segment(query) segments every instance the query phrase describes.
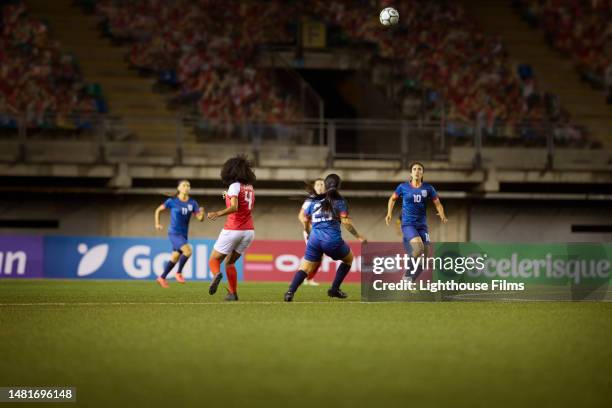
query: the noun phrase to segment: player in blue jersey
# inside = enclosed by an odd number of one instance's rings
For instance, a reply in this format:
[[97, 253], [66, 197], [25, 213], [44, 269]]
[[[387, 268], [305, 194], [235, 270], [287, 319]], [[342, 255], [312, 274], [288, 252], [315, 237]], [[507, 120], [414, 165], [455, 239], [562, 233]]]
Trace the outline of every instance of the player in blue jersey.
[[[443, 223], [447, 222], [444, 210], [437, 193], [432, 185], [423, 181], [424, 166], [419, 161], [411, 164], [410, 168], [411, 174], [411, 180], [398, 185], [394, 192], [388, 200], [388, 210], [385, 220], [387, 225], [391, 223], [393, 209], [397, 200], [401, 198], [402, 202], [401, 227], [403, 236], [403, 243], [407, 253], [417, 257], [424, 253], [425, 247], [430, 242], [426, 217], [426, 205], [428, 201], [432, 201], [436, 207], [437, 213]], [[413, 281], [417, 279], [419, 274], [422, 272], [422, 268], [417, 268], [416, 270], [408, 271]]]
[[309, 217], [312, 227], [308, 239], [305, 255], [300, 268], [296, 273], [284, 297], [285, 302], [291, 302], [298, 288], [308, 276], [313, 274], [319, 268], [323, 254], [341, 262], [337, 269], [335, 278], [331, 287], [328, 291], [328, 297], [346, 298], [347, 294], [340, 289], [340, 285], [350, 270], [353, 260], [353, 254], [350, 248], [342, 238], [340, 225], [342, 225], [361, 242], [366, 242], [366, 238], [358, 233], [348, 215], [348, 205], [338, 191], [341, 181], [339, 176], [335, 174], [330, 174], [324, 179], [325, 193], [313, 197], [311, 202], [304, 212], [304, 216]]
[[168, 229], [168, 236], [172, 245], [173, 250], [170, 261], [166, 265], [163, 274], [157, 278], [157, 282], [164, 288], [169, 287], [166, 278], [177, 262], [179, 266], [176, 275], [176, 280], [181, 283], [185, 283], [182, 273], [183, 267], [193, 252], [188, 242], [188, 230], [190, 218], [194, 215], [201, 223], [204, 218], [204, 208], [199, 206], [195, 200], [188, 196], [191, 188], [189, 180], [182, 180], [178, 183], [176, 195], [167, 199], [164, 203], [157, 208], [155, 212], [155, 228], [160, 231], [163, 227], [160, 222], [160, 213], [166, 209], [170, 209], [170, 225]]
[[[307, 243], [311, 230], [310, 218], [305, 216], [305, 211], [310, 205], [316, 196], [325, 193], [325, 187], [323, 178], [319, 178], [310, 183], [306, 183], [306, 188], [309, 195], [304, 202], [298, 214], [298, 218], [303, 227], [303, 234], [305, 242]], [[313, 286], [320, 286], [314, 279], [315, 272], [307, 277], [303, 284]]]

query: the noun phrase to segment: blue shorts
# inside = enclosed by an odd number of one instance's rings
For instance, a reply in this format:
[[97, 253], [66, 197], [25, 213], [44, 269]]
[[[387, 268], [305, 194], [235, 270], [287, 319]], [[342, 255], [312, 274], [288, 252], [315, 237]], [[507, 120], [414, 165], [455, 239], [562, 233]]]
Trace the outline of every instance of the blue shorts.
[[309, 239], [307, 244], [304, 258], [308, 261], [313, 262], [321, 262], [323, 254], [327, 255], [334, 260], [342, 259], [348, 255], [350, 251], [350, 248], [342, 239], [338, 241], [322, 241], [318, 239]]
[[188, 243], [187, 236], [182, 234], [177, 234], [169, 233], [168, 236], [172, 245], [173, 250], [178, 252], [182, 252], [180, 247], [182, 247]]
[[427, 226], [417, 225], [419, 226], [411, 225], [402, 225], [401, 230], [402, 228], [403, 238], [404, 244], [409, 243], [410, 240], [418, 236], [420, 236], [424, 244], [429, 244], [429, 237], [428, 230]]

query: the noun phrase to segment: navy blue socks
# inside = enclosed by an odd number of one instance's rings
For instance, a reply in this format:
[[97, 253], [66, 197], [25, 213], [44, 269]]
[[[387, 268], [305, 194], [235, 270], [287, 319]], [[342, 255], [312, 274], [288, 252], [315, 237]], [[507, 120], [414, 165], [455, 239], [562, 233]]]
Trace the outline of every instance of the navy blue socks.
[[299, 270], [294, 276], [294, 277], [289, 287], [289, 291], [295, 293], [300, 285], [302, 284], [305, 279], [306, 279], [307, 275], [303, 270]]
[[331, 288], [336, 290], [340, 288], [340, 286], [345, 278], [349, 272], [351, 267], [351, 265], [342, 262], [338, 267], [336, 273], [332, 286], [333, 287]]
[[164, 279], [166, 279], [167, 276], [175, 265], [175, 263], [171, 261], [168, 261], [165, 266], [165, 268], [163, 274], [160, 276]]
[[182, 273], [182, 270], [185, 264], [189, 258], [182, 254], [181, 255], [178, 262], [178, 273]]

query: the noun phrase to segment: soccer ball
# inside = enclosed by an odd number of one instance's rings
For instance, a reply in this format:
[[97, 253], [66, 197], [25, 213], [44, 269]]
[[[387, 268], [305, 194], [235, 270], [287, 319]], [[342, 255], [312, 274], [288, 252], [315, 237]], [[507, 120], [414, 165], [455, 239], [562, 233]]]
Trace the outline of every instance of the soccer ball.
[[397, 10], [391, 7], [387, 7], [381, 11], [380, 15], [379, 16], [380, 23], [386, 26], [389, 26], [397, 24], [399, 20], [399, 14]]

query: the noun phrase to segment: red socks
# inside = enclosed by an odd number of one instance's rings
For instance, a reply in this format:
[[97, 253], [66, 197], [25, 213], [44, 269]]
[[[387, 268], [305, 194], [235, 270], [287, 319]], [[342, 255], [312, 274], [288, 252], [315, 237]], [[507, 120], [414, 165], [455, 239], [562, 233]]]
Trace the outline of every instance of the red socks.
[[213, 275], [213, 277], [217, 275], [220, 271], [221, 265], [220, 267], [221, 263], [218, 259], [212, 258], [210, 258], [209, 263], [209, 267]]
[[[229, 289], [231, 293], [236, 293], [237, 287], [237, 272], [234, 264], [226, 264], [226, 272], [229, 285]], [[221, 261], [214, 258], [210, 258], [209, 263], [209, 267], [214, 277], [215, 276], [220, 273], [221, 265]]]
[[231, 293], [236, 293], [237, 287], [237, 272], [234, 264], [226, 264], [226, 271], [227, 277], [229, 284], [229, 289]]

